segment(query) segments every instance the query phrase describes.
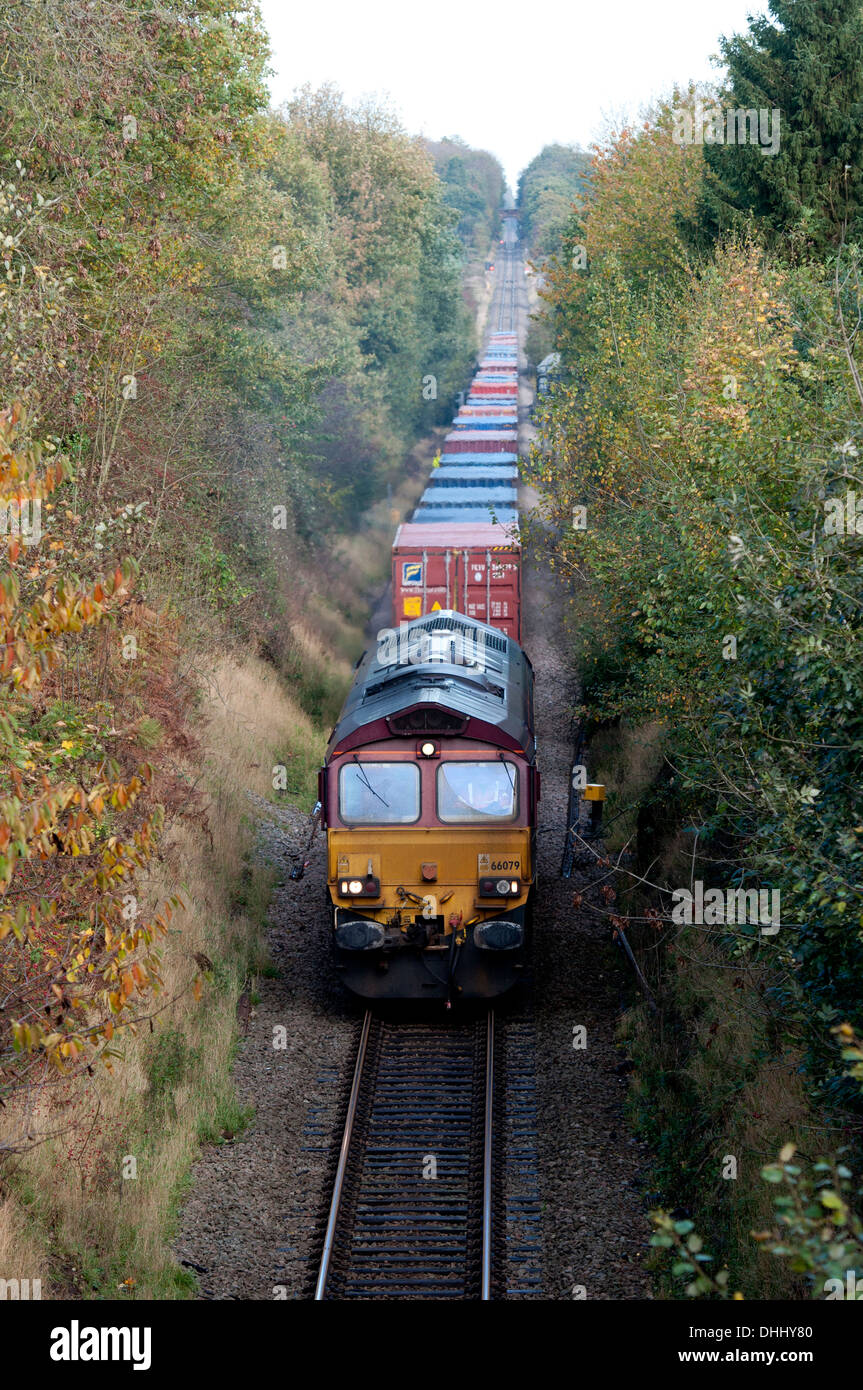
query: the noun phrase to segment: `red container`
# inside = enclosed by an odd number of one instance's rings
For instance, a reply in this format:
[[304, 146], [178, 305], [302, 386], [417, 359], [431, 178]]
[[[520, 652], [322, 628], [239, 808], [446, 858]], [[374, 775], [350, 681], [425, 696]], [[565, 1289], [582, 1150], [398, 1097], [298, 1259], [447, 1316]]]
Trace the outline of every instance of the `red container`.
[[461, 429], [447, 434], [442, 452], [449, 454], [466, 453], [484, 453], [517, 452], [517, 430], [486, 430]]
[[404, 523], [398, 528], [393, 547], [393, 625], [436, 611], [451, 609], [491, 625], [520, 642], [521, 587], [521, 544], [514, 527], [491, 522], [475, 523]]
[[484, 381], [474, 381], [470, 388], [470, 395], [493, 399], [506, 399], [511, 402], [517, 401], [517, 385], [509, 383], [495, 383]]

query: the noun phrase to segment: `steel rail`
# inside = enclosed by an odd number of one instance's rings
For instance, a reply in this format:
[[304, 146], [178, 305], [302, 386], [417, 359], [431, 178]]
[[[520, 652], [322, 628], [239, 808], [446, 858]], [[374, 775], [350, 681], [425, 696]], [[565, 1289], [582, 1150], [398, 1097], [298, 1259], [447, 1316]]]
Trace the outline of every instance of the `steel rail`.
[[498, 331], [504, 331], [504, 323], [508, 288], [510, 297], [508, 331], [513, 331], [515, 314], [515, 285], [514, 262], [515, 253], [514, 248], [507, 244], [504, 249], [504, 274], [500, 287], [500, 299], [498, 315]]
[[495, 1027], [493, 1010], [489, 1010], [487, 1023], [485, 1096], [483, 1174], [482, 1253], [481, 1276], [481, 1301], [491, 1301], [492, 1262], [493, 1162], [494, 1100], [494, 1061]]
[[[491, 1301], [493, 1288], [496, 1178], [495, 1016], [489, 1009], [484, 1028], [467, 1051], [466, 1040], [447, 1052], [456, 1069], [446, 1067], [447, 1051], [439, 1055], [444, 1069], [434, 1087], [441, 1093], [441, 1122], [456, 1136], [460, 1126], [463, 1138], [448, 1155], [450, 1166], [464, 1162], [464, 1185], [442, 1193], [443, 1202], [436, 1211], [425, 1196], [419, 1202], [399, 1185], [405, 1149], [416, 1145], [409, 1129], [424, 1102], [422, 1089], [414, 1091], [397, 1049], [385, 1059], [371, 1039], [375, 1015], [367, 1011], [361, 1031], [314, 1294], [314, 1302], [334, 1297], [381, 1296], [414, 1296], [427, 1284], [426, 1296], [437, 1297], [449, 1287], [451, 1297]], [[469, 1176], [471, 1109], [476, 1143], [473, 1188]], [[405, 1244], [405, 1222], [415, 1222], [415, 1245]], [[374, 1098], [368, 1094], [372, 1051], [375, 1055]], [[366, 1166], [366, 1176], [372, 1179], [357, 1186], [357, 1163]], [[357, 1261], [345, 1285], [345, 1257]], [[476, 1062], [472, 1081], [464, 1065], [471, 1054]], [[369, 1135], [367, 1125], [377, 1105], [380, 1117]], [[387, 1166], [395, 1155], [389, 1178], [381, 1168], [382, 1156]]]
[[314, 1301], [323, 1301], [325, 1292], [348, 1159], [362, 1076], [372, 1019], [372, 1012], [368, 1009], [364, 1016], [348, 1107], [347, 1115], [333, 1191], [323, 1249], [315, 1292]]

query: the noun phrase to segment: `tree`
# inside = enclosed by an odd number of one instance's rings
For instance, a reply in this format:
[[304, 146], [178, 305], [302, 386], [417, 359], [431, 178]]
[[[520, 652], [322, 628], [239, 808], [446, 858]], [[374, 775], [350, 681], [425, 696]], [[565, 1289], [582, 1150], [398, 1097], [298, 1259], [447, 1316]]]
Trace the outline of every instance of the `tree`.
[[748, 33], [722, 39], [721, 51], [728, 68], [728, 81], [720, 97], [723, 110], [779, 112], [779, 152], [767, 154], [754, 143], [705, 145], [707, 176], [694, 231], [710, 239], [753, 218], [765, 239], [776, 246], [802, 238], [816, 251], [840, 244], [843, 224], [856, 229], [863, 213], [863, 12], [857, 0], [770, 0], [773, 23], [765, 15], [751, 19]]
[[457, 233], [467, 251], [483, 257], [487, 254], [489, 242], [498, 235], [499, 217], [505, 186], [503, 170], [498, 160], [487, 151], [473, 149], [455, 137], [436, 142], [424, 141], [425, 147], [433, 159], [436, 171], [444, 186], [444, 203], [458, 213]]
[[587, 189], [591, 159], [587, 152], [576, 146], [546, 145], [519, 176], [518, 201], [522, 235], [535, 256], [547, 256], [557, 248], [562, 231], [572, 214], [574, 205], [582, 202]]

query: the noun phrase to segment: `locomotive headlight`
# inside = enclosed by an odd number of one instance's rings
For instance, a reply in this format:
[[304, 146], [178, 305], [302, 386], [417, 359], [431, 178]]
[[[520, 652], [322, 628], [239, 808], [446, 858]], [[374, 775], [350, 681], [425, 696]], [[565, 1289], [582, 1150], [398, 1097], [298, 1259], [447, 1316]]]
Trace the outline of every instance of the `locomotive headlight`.
[[479, 896], [484, 897], [499, 897], [518, 896], [521, 891], [521, 882], [517, 879], [506, 879], [480, 878], [479, 883]]
[[439, 756], [439, 744], [432, 740], [426, 740], [418, 743], [416, 751], [418, 756], [425, 758], [434, 758]]
[[339, 895], [343, 897], [355, 897], [378, 898], [380, 894], [380, 880], [369, 873], [364, 881], [358, 878], [349, 879], [340, 879], [339, 884]]

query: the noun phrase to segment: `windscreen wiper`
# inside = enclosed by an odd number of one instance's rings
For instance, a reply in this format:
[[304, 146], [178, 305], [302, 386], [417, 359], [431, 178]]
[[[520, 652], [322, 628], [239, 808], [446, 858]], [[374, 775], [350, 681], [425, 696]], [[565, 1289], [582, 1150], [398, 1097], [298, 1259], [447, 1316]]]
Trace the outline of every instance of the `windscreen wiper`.
[[389, 809], [389, 804], [384, 797], [379, 794], [371, 784], [357, 755], [355, 753], [353, 760], [360, 770], [360, 775], [361, 779], [374, 796], [378, 799]]
[[510, 768], [503, 753], [499, 751], [498, 756], [502, 763], [506, 771], [507, 775], [512, 791], [515, 792], [515, 782], [514, 775], [510, 772]]

